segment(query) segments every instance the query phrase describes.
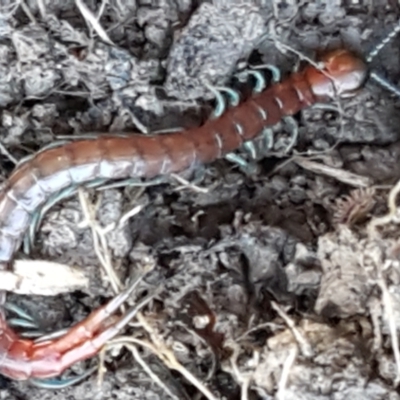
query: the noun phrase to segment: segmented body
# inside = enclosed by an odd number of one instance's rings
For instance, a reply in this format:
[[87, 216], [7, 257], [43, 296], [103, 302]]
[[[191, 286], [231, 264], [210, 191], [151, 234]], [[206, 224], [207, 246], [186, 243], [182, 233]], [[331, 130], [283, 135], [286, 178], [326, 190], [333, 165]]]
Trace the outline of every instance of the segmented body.
[[[148, 178], [192, 168], [199, 164], [209, 163], [240, 147], [244, 142], [254, 139], [265, 127], [274, 125], [284, 116], [294, 114], [318, 101], [322, 101], [339, 96], [347, 96], [362, 85], [367, 73], [364, 62], [345, 50], [338, 50], [326, 55], [322, 61], [322, 70], [309, 66], [300, 72], [293, 74], [281, 83], [274, 85], [243, 103], [229, 110], [219, 118], [209, 121], [200, 127], [182, 132], [152, 136], [133, 135], [126, 137], [101, 137], [97, 139], [76, 141], [61, 147], [41, 152], [17, 168], [7, 181], [4, 189], [0, 196], [0, 270], [11, 267], [13, 257], [20, 245], [25, 231], [30, 223], [32, 213], [54, 193], [72, 184], [83, 184], [96, 178], [119, 179], [130, 177], [143, 177]], [[57, 375], [77, 361], [93, 356], [110, 337], [109, 329], [103, 331], [99, 324], [93, 327], [89, 318], [81, 323], [80, 328], [86, 331], [84, 337], [76, 332], [44, 345], [38, 345], [28, 341], [19, 339], [7, 325], [5, 319], [0, 315], [0, 373], [16, 379], [27, 379], [31, 377], [49, 377]], [[104, 320], [109, 316], [109, 312], [100, 314]]]

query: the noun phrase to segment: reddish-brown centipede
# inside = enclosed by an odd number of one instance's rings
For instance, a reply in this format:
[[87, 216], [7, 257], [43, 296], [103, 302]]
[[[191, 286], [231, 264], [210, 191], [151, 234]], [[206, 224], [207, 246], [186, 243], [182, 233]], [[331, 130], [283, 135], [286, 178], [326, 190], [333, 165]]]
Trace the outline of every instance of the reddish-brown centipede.
[[[154, 136], [132, 135], [128, 137], [103, 137], [93, 140], [81, 140], [56, 148], [43, 151], [21, 165], [10, 176], [0, 197], [0, 268], [5, 269], [10, 267], [31, 219], [32, 213], [54, 193], [72, 184], [83, 184], [96, 178], [119, 179], [130, 177], [143, 177], [148, 178], [185, 170], [199, 163], [209, 163], [240, 147], [245, 142], [253, 139], [266, 127], [276, 124], [283, 116], [292, 115], [318, 101], [325, 101], [336, 96], [347, 96], [361, 87], [367, 75], [366, 65], [362, 60], [345, 50], [338, 50], [326, 54], [321, 61], [321, 69], [310, 66], [290, 76], [283, 82], [272, 86], [238, 106], [226, 111], [221, 117], [207, 122], [201, 127], [181, 132]], [[103, 323], [126, 297], [129, 289], [105, 306], [94, 312], [84, 321], [73, 328], [63, 337], [41, 344], [19, 338], [6, 323], [4, 316], [0, 314], [0, 373], [14, 379], [45, 378], [58, 375], [74, 363], [92, 356], [129, 321], [125, 316], [118, 324], [104, 328]]]

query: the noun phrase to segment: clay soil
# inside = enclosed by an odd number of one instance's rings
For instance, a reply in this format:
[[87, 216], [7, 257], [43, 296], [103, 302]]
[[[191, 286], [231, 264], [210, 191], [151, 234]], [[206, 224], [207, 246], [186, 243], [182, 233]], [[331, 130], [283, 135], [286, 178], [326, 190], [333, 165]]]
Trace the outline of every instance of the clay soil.
[[[273, 141], [268, 149], [257, 143], [256, 160], [243, 150], [236, 153], [248, 162], [240, 166], [226, 159], [153, 182], [143, 181], [99, 190], [88, 187], [59, 201], [45, 214], [28, 257], [78, 267], [90, 281], [86, 287], [56, 296], [26, 296], [10, 293], [7, 298], [30, 314], [45, 333], [73, 325], [116, 294], [112, 282], [120, 281], [120, 291], [140, 270], [150, 268], [128, 302], [131, 306], [153, 292], [154, 297], [100, 356], [75, 364], [63, 377], [76, 376], [93, 367], [93, 373], [77, 384], [55, 390], [0, 377], [0, 398], [13, 400], [192, 399], [262, 400], [400, 399], [400, 358], [398, 338], [400, 327], [400, 242], [398, 236], [397, 183], [400, 178], [400, 98], [370, 79], [353, 97], [316, 105], [293, 116], [300, 130], [293, 144], [289, 121], [273, 126]], [[262, 64], [267, 81], [270, 77], [266, 63], [280, 68], [283, 78], [324, 50], [343, 46], [365, 57], [399, 24], [400, 8], [396, 1], [206, 1], [184, 0], [137, 1], [53, 0], [0, 0], [0, 175], [4, 182], [18, 161], [55, 142], [88, 134], [148, 133], [184, 129], [202, 124], [216, 106], [212, 87], [237, 87], [237, 74]], [[394, 37], [371, 62], [370, 69], [400, 89], [400, 37]], [[256, 84], [250, 78], [248, 89]]]

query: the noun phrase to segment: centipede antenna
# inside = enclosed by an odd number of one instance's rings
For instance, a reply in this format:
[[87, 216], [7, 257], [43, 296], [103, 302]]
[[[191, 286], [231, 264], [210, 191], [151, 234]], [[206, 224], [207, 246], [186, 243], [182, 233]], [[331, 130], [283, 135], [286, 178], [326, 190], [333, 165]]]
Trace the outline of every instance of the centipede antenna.
[[382, 87], [389, 91], [395, 95], [400, 98], [400, 89], [381, 76], [375, 72], [371, 71], [370, 76], [370, 78], [374, 80], [376, 82]]
[[374, 47], [372, 51], [367, 55], [366, 59], [367, 63], [370, 63], [385, 46], [400, 32], [400, 20], [399, 20], [393, 29], [379, 44]]

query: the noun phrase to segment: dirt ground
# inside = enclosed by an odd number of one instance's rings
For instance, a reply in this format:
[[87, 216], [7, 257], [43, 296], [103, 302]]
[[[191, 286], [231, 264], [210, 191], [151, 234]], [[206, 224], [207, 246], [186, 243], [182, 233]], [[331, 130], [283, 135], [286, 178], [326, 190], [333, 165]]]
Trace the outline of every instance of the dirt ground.
[[[318, 399], [400, 399], [400, 356], [398, 338], [400, 327], [400, 243], [397, 232], [400, 214], [396, 204], [400, 175], [400, 99], [370, 80], [354, 97], [306, 109], [295, 116], [300, 131], [294, 146], [286, 152], [290, 138], [287, 122], [274, 127], [273, 148], [243, 169], [225, 159], [160, 181], [99, 190], [88, 188], [57, 203], [43, 218], [30, 257], [79, 267], [91, 282], [86, 288], [57, 296], [26, 296], [9, 294], [7, 299], [19, 305], [38, 321], [44, 333], [72, 325], [115, 294], [114, 281], [124, 287], [138, 270], [150, 268], [129, 302], [132, 306], [145, 295], [161, 290], [101, 356], [77, 364], [65, 374], [73, 377], [91, 367], [101, 366], [81, 383], [54, 391], [0, 377], [0, 399], [20, 400], [127, 399]], [[300, 58], [314, 57], [316, 51], [343, 46], [366, 56], [395, 26], [400, 16], [400, 7], [396, 1], [229, 1], [161, 0], [157, 1], [33, 0], [0, 0], [0, 139], [1, 175], [4, 181], [18, 161], [49, 144], [69, 136], [79, 137], [86, 133], [151, 132], [181, 129], [202, 124], [214, 105], [214, 95], [209, 86], [232, 86], [235, 74], [252, 66], [268, 63], [279, 67], [284, 76], [298, 67]], [[393, 38], [372, 61], [370, 69], [400, 88], [400, 37]]]

